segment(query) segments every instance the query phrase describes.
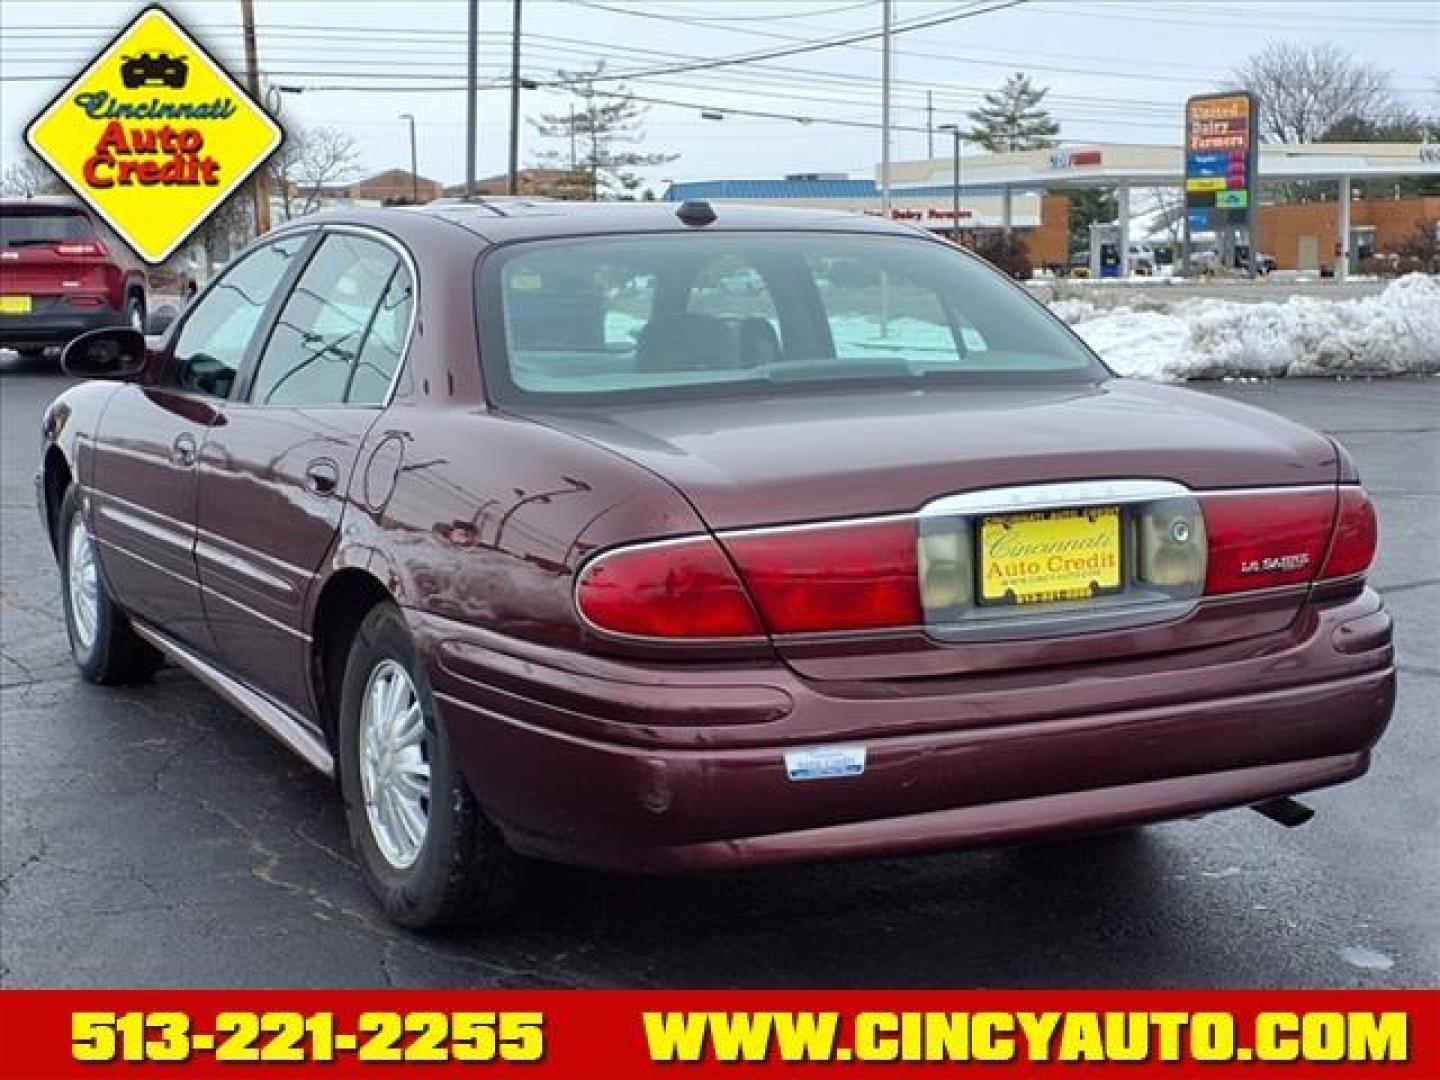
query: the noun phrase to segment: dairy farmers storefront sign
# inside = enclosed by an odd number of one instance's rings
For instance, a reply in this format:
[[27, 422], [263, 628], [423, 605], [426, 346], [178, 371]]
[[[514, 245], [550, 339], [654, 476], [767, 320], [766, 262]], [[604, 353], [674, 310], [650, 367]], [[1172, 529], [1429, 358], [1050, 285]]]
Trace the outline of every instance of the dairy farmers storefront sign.
[[283, 141], [281, 129], [168, 13], [155, 6], [145, 9], [32, 123], [25, 134], [30, 145], [146, 262], [162, 263], [271, 156]]

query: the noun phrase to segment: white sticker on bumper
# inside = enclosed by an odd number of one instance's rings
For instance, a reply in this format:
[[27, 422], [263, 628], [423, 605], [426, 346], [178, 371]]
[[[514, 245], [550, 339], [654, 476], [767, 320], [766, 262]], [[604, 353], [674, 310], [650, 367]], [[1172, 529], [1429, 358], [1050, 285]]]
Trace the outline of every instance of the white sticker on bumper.
[[866, 748], [862, 746], [826, 746], [788, 752], [784, 755], [787, 775], [791, 781], [820, 780], [863, 775], [866, 763]]

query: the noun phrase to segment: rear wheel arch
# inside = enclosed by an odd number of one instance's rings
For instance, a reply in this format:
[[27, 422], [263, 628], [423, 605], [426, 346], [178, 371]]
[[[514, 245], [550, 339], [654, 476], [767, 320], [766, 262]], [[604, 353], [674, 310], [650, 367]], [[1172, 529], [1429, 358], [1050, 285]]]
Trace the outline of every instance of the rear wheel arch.
[[312, 618], [311, 668], [310, 675], [318, 720], [333, 751], [338, 746], [337, 731], [340, 697], [349, 652], [356, 634], [367, 615], [379, 604], [395, 603], [395, 599], [379, 580], [365, 570], [349, 567], [332, 574], [323, 584]]

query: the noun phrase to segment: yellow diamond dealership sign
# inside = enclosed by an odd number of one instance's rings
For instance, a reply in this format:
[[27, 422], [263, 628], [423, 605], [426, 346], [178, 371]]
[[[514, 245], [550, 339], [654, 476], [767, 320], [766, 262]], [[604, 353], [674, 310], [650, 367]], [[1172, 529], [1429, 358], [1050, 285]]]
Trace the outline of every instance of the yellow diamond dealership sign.
[[163, 261], [281, 145], [281, 128], [162, 8], [145, 9], [28, 127], [27, 142], [142, 257], [153, 264]]

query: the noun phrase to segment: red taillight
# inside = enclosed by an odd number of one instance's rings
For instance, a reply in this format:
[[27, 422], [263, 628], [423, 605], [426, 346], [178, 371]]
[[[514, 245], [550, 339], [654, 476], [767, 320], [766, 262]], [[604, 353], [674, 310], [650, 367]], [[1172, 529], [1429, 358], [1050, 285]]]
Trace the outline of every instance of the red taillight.
[[770, 631], [777, 634], [855, 631], [923, 625], [918, 579], [917, 527], [914, 521], [902, 521], [765, 531], [726, 537], [724, 543], [736, 562]]
[[621, 634], [656, 638], [695, 639], [763, 637], [763, 630], [735, 570], [717, 543], [707, 536], [616, 551], [596, 559], [581, 573], [576, 586], [576, 605], [583, 617], [601, 630]]
[[1364, 573], [1372, 564], [1378, 545], [1378, 520], [1373, 506], [1363, 489], [1357, 486], [1340, 487], [1338, 508], [1334, 532], [1321, 575], [1322, 579], [1337, 579]]
[[1335, 488], [1211, 495], [1201, 499], [1209, 548], [1205, 594], [1215, 595], [1282, 586], [1307, 584], [1315, 579], [1325, 553], [1335, 513]]
[[767, 634], [818, 633], [899, 628], [924, 624], [918, 583], [916, 523], [905, 521], [753, 531], [723, 537], [724, 548], [708, 537], [638, 546], [609, 553], [595, 560], [581, 574], [576, 587], [576, 607], [587, 621], [601, 630], [635, 636], [691, 640], [758, 637]]
[[79, 242], [61, 242], [53, 245], [52, 249], [55, 253], [63, 256], [100, 258], [106, 256], [108, 252], [104, 244], [98, 241], [81, 241]]

